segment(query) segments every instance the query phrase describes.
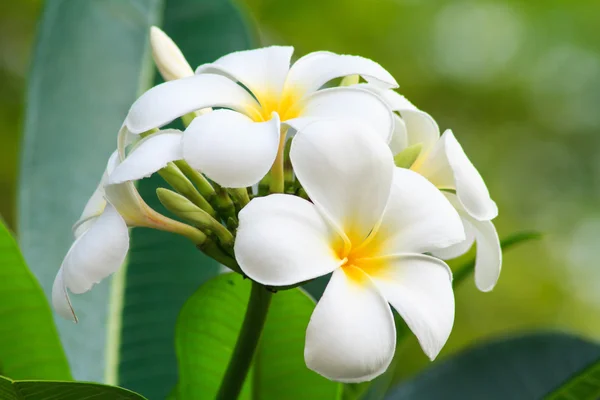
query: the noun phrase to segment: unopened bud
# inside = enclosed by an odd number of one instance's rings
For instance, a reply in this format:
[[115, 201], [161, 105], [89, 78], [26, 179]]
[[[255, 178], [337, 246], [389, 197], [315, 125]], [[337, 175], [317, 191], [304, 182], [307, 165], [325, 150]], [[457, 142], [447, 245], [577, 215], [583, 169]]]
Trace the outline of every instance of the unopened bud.
[[191, 67], [178, 47], [169, 36], [167, 36], [159, 27], [152, 26], [150, 33], [150, 40], [154, 61], [165, 81], [180, 79], [186, 77], [192, 76], [194, 73]]
[[197, 206], [212, 216], [216, 216], [216, 212], [208, 202], [198, 191], [193, 184], [179, 168], [174, 163], [170, 162], [167, 166], [160, 170], [159, 174], [171, 187], [191, 201]]
[[198, 207], [185, 197], [168, 189], [163, 188], [159, 188], [155, 191], [161, 203], [170, 211], [176, 215], [190, 222], [199, 229], [208, 234], [214, 234], [222, 245], [228, 248], [232, 248], [234, 240], [233, 236], [229, 230], [202, 209]]

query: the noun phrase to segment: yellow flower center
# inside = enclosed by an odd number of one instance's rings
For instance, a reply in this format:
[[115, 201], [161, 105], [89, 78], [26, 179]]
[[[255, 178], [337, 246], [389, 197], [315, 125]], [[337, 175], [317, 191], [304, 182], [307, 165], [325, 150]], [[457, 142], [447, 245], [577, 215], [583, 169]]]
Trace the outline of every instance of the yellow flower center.
[[376, 235], [360, 241], [350, 239], [350, 246], [344, 246], [337, 243], [333, 246], [337, 256], [340, 260], [340, 266], [348, 277], [358, 283], [362, 283], [365, 278], [365, 274], [370, 275], [378, 274], [379, 271], [385, 268], [387, 264], [385, 259], [379, 257], [382, 243], [380, 239], [382, 235]]
[[260, 108], [256, 110], [252, 113], [251, 118], [256, 122], [264, 122], [270, 120], [273, 112], [277, 112], [281, 121], [289, 120], [298, 117], [302, 112], [303, 105], [301, 100], [303, 96], [298, 90], [286, 90], [282, 93], [275, 93], [267, 91], [263, 93], [253, 93], [260, 104]]

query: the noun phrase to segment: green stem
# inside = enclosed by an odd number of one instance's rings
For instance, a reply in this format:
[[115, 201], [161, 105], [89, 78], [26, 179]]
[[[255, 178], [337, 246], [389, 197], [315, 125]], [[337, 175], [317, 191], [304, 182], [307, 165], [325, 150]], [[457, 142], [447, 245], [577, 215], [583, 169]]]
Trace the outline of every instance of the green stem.
[[252, 281], [252, 287], [250, 297], [242, 327], [232, 356], [217, 396], [217, 400], [230, 400], [237, 399], [239, 395], [251, 365], [265, 322], [273, 293], [269, 291], [262, 285]]

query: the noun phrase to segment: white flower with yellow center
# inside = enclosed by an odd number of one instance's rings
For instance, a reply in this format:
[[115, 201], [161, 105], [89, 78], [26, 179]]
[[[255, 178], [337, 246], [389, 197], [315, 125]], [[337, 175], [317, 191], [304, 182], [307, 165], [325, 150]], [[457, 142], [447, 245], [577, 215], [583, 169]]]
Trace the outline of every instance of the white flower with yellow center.
[[433, 360], [449, 337], [454, 318], [454, 302], [450, 270], [442, 260], [423, 254], [447, 247], [464, 239], [464, 231], [458, 214], [440, 191], [424, 178], [412, 171], [395, 167], [391, 153], [385, 142], [373, 138], [369, 127], [344, 121], [320, 121], [306, 125], [293, 139], [290, 156], [296, 174], [312, 202], [290, 195], [276, 194], [254, 199], [239, 213], [240, 222], [235, 245], [235, 254], [240, 267], [250, 278], [265, 285], [280, 286], [292, 285], [332, 272], [332, 277], [310, 320], [306, 335], [305, 358], [308, 367], [328, 378], [345, 382], [358, 382], [372, 379], [386, 370], [393, 356], [396, 337], [394, 321], [388, 302], [399, 312], [418, 339], [425, 353]]
[[[73, 227], [75, 239], [63, 261], [54, 282], [52, 294], [53, 305], [59, 315], [67, 319], [77, 320], [66, 289], [77, 295], [89, 291], [94, 285], [118, 270], [123, 263], [129, 248], [129, 238], [128, 227], [145, 227], [182, 233], [192, 233], [191, 227], [165, 217], [149, 207], [140, 196], [132, 182], [111, 185], [107, 183], [111, 174], [120, 163], [119, 151], [115, 151], [110, 158], [100, 183], [87, 203], [81, 216]], [[128, 133], [123, 127], [119, 135], [122, 139]]]
[[451, 131], [447, 129], [441, 137], [437, 123], [431, 116], [418, 109], [405, 98], [392, 90], [382, 91], [371, 88], [384, 98], [392, 110], [399, 112], [400, 116], [395, 115], [395, 129], [390, 145], [394, 154], [400, 154], [404, 151], [409, 153], [417, 147], [418, 156], [411, 162], [410, 169], [422, 175], [440, 189], [460, 214], [465, 228], [466, 240], [452, 247], [436, 252], [435, 255], [445, 259], [455, 258], [467, 252], [476, 240], [477, 246], [475, 277], [476, 286], [482, 291], [491, 291], [497, 283], [501, 271], [502, 255], [498, 234], [491, 220], [497, 216], [498, 210], [496, 204], [491, 198], [488, 190], [481, 176], [469, 159]]
[[[393, 77], [377, 63], [362, 57], [336, 54], [328, 52], [315, 52], [302, 57], [290, 67], [293, 47], [276, 46], [231, 53], [211, 63], [200, 66], [194, 75], [190, 76], [183, 57], [172, 41], [156, 28], [152, 32], [155, 58], [166, 79], [182, 77], [154, 87], [141, 96], [132, 106], [125, 122], [130, 132], [137, 134], [162, 126], [191, 112], [213, 108], [218, 108], [193, 120], [183, 135], [181, 156], [193, 167], [224, 187], [245, 187], [255, 185], [269, 172], [277, 157], [281, 157], [287, 127], [298, 128], [312, 120], [325, 117], [366, 121], [383, 140], [389, 141], [393, 128], [393, 117], [389, 109], [378, 96], [362, 88], [338, 87], [322, 89], [323, 85], [336, 78], [357, 74], [378, 87], [385, 89], [398, 87]], [[123, 174], [120, 180], [135, 179], [154, 171], [142, 171], [138, 173], [132, 171]], [[161, 152], [161, 146], [148, 144], [156, 154]]]

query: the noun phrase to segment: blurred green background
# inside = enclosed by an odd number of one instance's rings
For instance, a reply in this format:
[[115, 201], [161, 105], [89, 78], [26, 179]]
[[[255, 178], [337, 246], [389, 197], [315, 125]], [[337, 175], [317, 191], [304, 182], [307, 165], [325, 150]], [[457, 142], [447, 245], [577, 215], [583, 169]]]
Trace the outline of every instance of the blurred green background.
[[[546, 233], [542, 241], [526, 244], [506, 254], [500, 282], [492, 294], [477, 293], [471, 280], [458, 290], [456, 325], [444, 355], [475, 341], [511, 332], [541, 328], [558, 328], [600, 339], [600, 268], [596, 265], [600, 255], [600, 158], [595, 155], [600, 147], [600, 42], [598, 35], [600, 3], [594, 0], [491, 1], [357, 0], [305, 0], [299, 1], [247, 0], [239, 5], [248, 11], [258, 28], [263, 44], [286, 44], [295, 46], [297, 56], [319, 49], [361, 55], [378, 61], [395, 76], [401, 87], [400, 91], [421, 108], [433, 115], [442, 129], [451, 128], [484, 177], [501, 211], [496, 223], [501, 237], [518, 230], [533, 229]], [[26, 78], [41, 2], [37, 0], [0, 1], [0, 214], [14, 229], [15, 187]], [[406, 364], [406, 374], [426, 359], [416, 354], [416, 364]]]

